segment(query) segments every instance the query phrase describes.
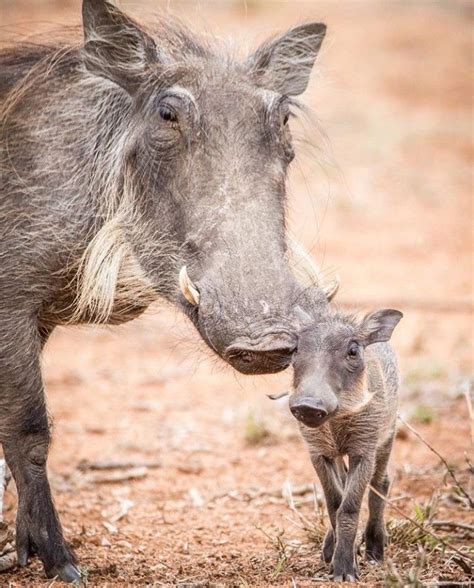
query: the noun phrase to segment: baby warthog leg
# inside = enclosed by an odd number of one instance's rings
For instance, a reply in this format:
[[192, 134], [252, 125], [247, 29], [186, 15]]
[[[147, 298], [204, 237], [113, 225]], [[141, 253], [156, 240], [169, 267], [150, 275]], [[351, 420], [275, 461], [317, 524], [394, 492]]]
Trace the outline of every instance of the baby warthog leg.
[[33, 324], [15, 328], [15, 335], [10, 337], [2, 336], [0, 354], [0, 432], [6, 461], [12, 473], [18, 492], [18, 507], [16, 527], [16, 542], [18, 561], [21, 566], [27, 565], [29, 557], [35, 553], [39, 556], [49, 577], [57, 576], [66, 581], [80, 580], [80, 573], [75, 564], [75, 557], [64, 540], [58, 516], [54, 507], [47, 475], [46, 464], [50, 439], [49, 425], [39, 364], [40, 338]]
[[[385, 501], [370, 489], [368, 498], [369, 512], [369, 516], [365, 531], [366, 553], [366, 558], [372, 561], [382, 562], [384, 558], [384, 548], [388, 540], [384, 523], [384, 517]], [[389, 459], [393, 442], [393, 435], [387, 443], [378, 450], [376, 461], [375, 470], [371, 482], [372, 487], [383, 496], [387, 496], [390, 484], [389, 478], [387, 474], [387, 466]]]
[[336, 545], [332, 561], [334, 581], [338, 582], [347, 581], [355, 581], [358, 577], [358, 569], [356, 560], [355, 545], [360, 510], [365, 491], [372, 476], [374, 465], [374, 460], [366, 456], [351, 456], [349, 460], [349, 468], [342, 501], [336, 516]]
[[331, 527], [327, 532], [323, 543], [322, 554], [322, 558], [324, 562], [328, 563], [332, 562], [336, 540], [336, 515], [342, 501], [343, 489], [340, 483], [340, 479], [336, 463], [322, 456], [316, 456], [312, 458], [312, 462], [321, 483], [325, 497]]

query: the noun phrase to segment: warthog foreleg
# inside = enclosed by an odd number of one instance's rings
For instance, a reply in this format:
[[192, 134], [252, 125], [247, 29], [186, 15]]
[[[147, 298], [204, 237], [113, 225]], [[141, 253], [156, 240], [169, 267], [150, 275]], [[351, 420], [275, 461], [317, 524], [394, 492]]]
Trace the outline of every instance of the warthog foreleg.
[[339, 582], [346, 581], [355, 581], [359, 574], [356, 560], [355, 545], [360, 510], [365, 491], [372, 476], [375, 460], [367, 456], [351, 456], [349, 460], [349, 468], [342, 501], [336, 516], [336, 545], [332, 562], [334, 579]]
[[[385, 501], [370, 489], [368, 498], [369, 512], [369, 516], [364, 535], [366, 546], [366, 558], [373, 561], [380, 562], [384, 560], [384, 548], [388, 541], [384, 523], [384, 517]], [[387, 474], [387, 466], [390, 455], [393, 442], [393, 435], [387, 443], [380, 448], [377, 454], [375, 470], [371, 482], [372, 487], [383, 496], [387, 496], [390, 484], [389, 478]]]
[[332, 561], [336, 540], [336, 520], [337, 512], [341, 504], [343, 493], [343, 488], [340, 482], [337, 463], [323, 456], [312, 457], [312, 462], [322, 486], [325, 497], [327, 510], [331, 525], [330, 529], [328, 530], [324, 539], [322, 551], [322, 560], [328, 563]]
[[[25, 321], [20, 325], [18, 319], [15, 323], [15, 333], [2, 333], [0, 360], [0, 435], [6, 460], [16, 484], [18, 493], [18, 508], [16, 526], [16, 545], [19, 565], [27, 565], [29, 557], [35, 553], [39, 556], [49, 577], [59, 576], [64, 581], [80, 580], [80, 573], [75, 564], [75, 557], [64, 539], [58, 515], [54, 507], [47, 475], [46, 465], [50, 439], [49, 425], [40, 370], [39, 357], [42, 341], [35, 324], [31, 321]], [[9, 324], [5, 319], [2, 324]]]

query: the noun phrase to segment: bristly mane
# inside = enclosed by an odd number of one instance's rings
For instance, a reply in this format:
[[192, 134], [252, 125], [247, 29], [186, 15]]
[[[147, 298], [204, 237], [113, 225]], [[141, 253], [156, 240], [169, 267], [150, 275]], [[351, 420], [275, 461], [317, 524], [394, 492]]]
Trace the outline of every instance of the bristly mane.
[[[68, 191], [72, 200], [79, 197], [86, 181], [88, 198], [94, 201], [95, 216], [89, 228], [88, 245], [82, 253], [80, 262], [64, 269], [64, 274], [73, 275], [77, 296], [72, 306], [71, 323], [80, 321], [107, 322], [115, 311], [126, 313], [128, 300], [145, 307], [162, 293], [154, 291], [139, 264], [124, 233], [125, 223], [133, 222], [133, 183], [124, 176], [124, 147], [131, 130], [126, 126], [131, 107], [131, 98], [119, 87], [105, 79], [92, 75], [82, 66], [81, 42], [67, 43], [61, 39], [56, 42], [44, 41], [24, 43], [0, 49], [0, 123], [3, 139], [0, 149], [0, 170], [12, 169], [14, 156], [21, 150], [21, 141], [15, 142], [16, 131], [25, 133], [38, 149], [44, 148], [45, 139], [51, 144], [66, 142], [57, 152], [63, 152], [63, 161], [51, 162], [52, 168], [38, 170], [21, 178], [18, 173], [16, 189], [34, 193], [41, 188], [41, 178], [49, 174], [56, 175], [63, 168], [55, 190]], [[174, 63], [216, 57], [209, 42], [200, 41], [182, 24], [167, 17], [166, 22], [157, 22], [152, 33], [161, 49]], [[160, 235], [151, 246], [148, 254], [156, 259], [177, 255], [173, 244], [167, 241], [167, 235]], [[40, 112], [34, 113], [30, 97], [36, 95], [44, 99]], [[24, 129], [24, 120], [30, 120], [30, 129]], [[37, 115], [33, 125], [27, 114]], [[91, 162], [85, 174], [87, 158]]]

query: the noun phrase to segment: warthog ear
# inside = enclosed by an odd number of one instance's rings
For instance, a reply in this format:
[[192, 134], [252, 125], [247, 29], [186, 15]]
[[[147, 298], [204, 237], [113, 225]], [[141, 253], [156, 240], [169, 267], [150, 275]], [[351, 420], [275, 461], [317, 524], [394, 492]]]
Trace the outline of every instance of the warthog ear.
[[82, 8], [84, 35], [84, 45], [83, 52], [85, 65], [90, 72], [114, 82], [133, 94], [142, 81], [147, 65], [157, 60], [157, 53], [154, 41], [131, 19], [110, 3], [104, 0], [83, 0]]
[[286, 95], [299, 95], [306, 90], [312, 69], [326, 32], [326, 25], [322, 23], [306, 23], [290, 30], [283, 35], [270, 40], [265, 43], [249, 58], [247, 63], [255, 76], [259, 85]]
[[403, 315], [400, 311], [392, 309], [385, 309], [368, 314], [363, 320], [361, 325], [362, 337], [361, 336], [362, 342], [365, 346], [378, 342], [385, 342], [389, 340], [396, 326], [403, 316]]

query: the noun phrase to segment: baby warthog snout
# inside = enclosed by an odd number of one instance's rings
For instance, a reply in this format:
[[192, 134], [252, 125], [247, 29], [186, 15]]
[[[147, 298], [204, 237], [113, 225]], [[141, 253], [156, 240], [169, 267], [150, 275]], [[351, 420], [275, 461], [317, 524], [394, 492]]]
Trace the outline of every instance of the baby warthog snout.
[[324, 362], [314, 361], [314, 355], [313, 358], [311, 369], [304, 369], [304, 377], [299, 377], [302, 373], [300, 366], [302, 360], [306, 354], [304, 345], [306, 336], [303, 332], [302, 337], [303, 347], [295, 358], [295, 391], [290, 398], [289, 403], [289, 407], [292, 414], [302, 425], [311, 428], [315, 428], [319, 427], [331, 417], [335, 415], [338, 410], [339, 406], [338, 396], [333, 389], [329, 376], [327, 367]]
[[302, 396], [295, 394], [290, 399], [289, 403], [290, 411], [296, 419], [306, 426], [312, 428], [316, 428], [323, 424], [337, 409], [338, 406], [337, 401], [332, 404], [326, 403], [313, 396]]

